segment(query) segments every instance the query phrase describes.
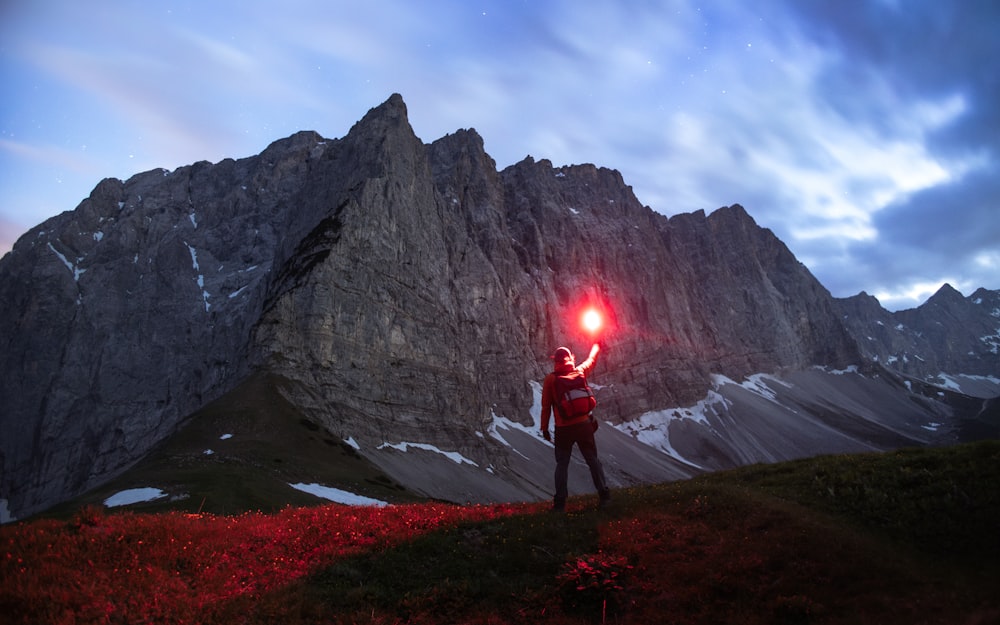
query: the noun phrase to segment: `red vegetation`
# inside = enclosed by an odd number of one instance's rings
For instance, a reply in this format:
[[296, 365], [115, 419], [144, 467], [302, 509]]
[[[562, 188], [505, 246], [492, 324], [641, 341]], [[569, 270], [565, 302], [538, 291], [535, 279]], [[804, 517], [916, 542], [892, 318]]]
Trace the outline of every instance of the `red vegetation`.
[[466, 521], [481, 520], [537, 509], [524, 506], [463, 506], [424, 504], [380, 508], [337, 506], [288, 509], [276, 515], [253, 513], [232, 517], [175, 513], [154, 515], [120, 514], [105, 516], [98, 510], [88, 510], [69, 523], [51, 520], [0, 527], [3, 558], [0, 562], [0, 611], [6, 623], [56, 624], [97, 623], [196, 623], [225, 621], [226, 602], [259, 598], [343, 558], [367, 551], [384, 549], [424, 533]]
[[377, 508], [331, 505], [228, 517], [176, 513], [104, 515], [98, 508], [85, 511], [69, 522], [45, 520], [0, 527], [0, 622], [41, 624], [188, 623], [412, 624], [612, 623], [692, 625], [723, 623], [749, 625], [912, 624], [992, 623], [1000, 614], [988, 580], [952, 576], [957, 568], [926, 569], [927, 562], [870, 536], [778, 500], [738, 496], [719, 491], [710, 496], [655, 500], [633, 507], [624, 491], [617, 511], [595, 512], [593, 499], [575, 505], [568, 515], [548, 515], [545, 504], [477, 506], [421, 504]]

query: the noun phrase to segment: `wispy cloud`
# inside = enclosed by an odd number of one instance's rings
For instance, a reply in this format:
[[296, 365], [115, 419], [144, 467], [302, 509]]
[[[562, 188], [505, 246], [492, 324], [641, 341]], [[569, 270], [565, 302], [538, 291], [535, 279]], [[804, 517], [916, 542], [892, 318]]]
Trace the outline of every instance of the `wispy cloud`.
[[[562, 164], [589, 162], [618, 169], [642, 202], [667, 215], [741, 202], [761, 225], [772, 229], [836, 296], [878, 291], [890, 306], [917, 305], [914, 296], [939, 282], [997, 288], [994, 259], [1000, 252], [997, 200], [1000, 86], [989, 60], [1000, 56], [995, 27], [1000, 21], [1000, 4], [987, 2], [815, 3], [779, 0], [765, 3], [620, 1], [470, 4], [456, 0], [424, 2], [335, 3], [301, 0], [276, 11], [270, 3], [71, 5], [42, 1], [12, 11], [0, 28], [8, 62], [1, 77], [19, 100], [4, 113], [1, 148], [9, 172], [0, 202], [0, 217], [18, 223], [16, 198], [29, 197], [18, 181], [36, 179], [41, 166], [75, 189], [91, 189], [100, 177], [257, 153], [270, 142], [304, 128], [339, 137], [370, 108], [395, 91], [404, 94], [417, 135], [429, 142], [459, 128], [476, 127], [500, 168], [529, 155]], [[88, 145], [85, 153], [65, 146]]]

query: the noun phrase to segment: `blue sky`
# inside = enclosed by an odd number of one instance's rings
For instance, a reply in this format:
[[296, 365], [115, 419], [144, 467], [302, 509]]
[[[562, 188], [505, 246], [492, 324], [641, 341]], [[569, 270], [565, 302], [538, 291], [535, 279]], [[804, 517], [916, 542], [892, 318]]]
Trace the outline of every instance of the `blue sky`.
[[428, 143], [461, 128], [476, 128], [500, 170], [529, 155], [561, 165], [590, 163], [619, 170], [641, 202], [666, 215], [741, 203], [760, 225], [772, 230], [837, 298], [867, 291], [891, 311], [919, 305], [946, 281], [968, 296], [976, 287], [1000, 288], [1000, 41], [1000, 2], [989, 0], [780, 0], [736, 1], [540, 0], [200, 1], [0, 0], [0, 254], [33, 225], [77, 205], [105, 176], [125, 179], [141, 171], [255, 155], [273, 141], [306, 129], [334, 139], [395, 91], [403, 95], [416, 134]]

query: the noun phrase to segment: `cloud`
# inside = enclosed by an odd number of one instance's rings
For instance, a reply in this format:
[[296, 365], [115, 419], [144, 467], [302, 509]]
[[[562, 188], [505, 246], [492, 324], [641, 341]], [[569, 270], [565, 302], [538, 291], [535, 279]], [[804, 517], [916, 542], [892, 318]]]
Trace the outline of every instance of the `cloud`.
[[[760, 225], [772, 229], [837, 297], [862, 291], [903, 294], [944, 279], [995, 288], [998, 212], [995, 205], [1000, 123], [1000, 87], [992, 60], [1000, 56], [994, 25], [1000, 22], [1000, 4], [986, 0], [843, 3], [837, 4], [774, 0], [766, 3], [621, 1], [472, 4], [455, 0], [428, 2], [333, 3], [303, 0], [276, 12], [269, 3], [82, 5], [41, 1], [12, 11], [0, 30], [11, 62], [0, 67], [17, 100], [3, 112], [4, 215], [25, 199], [71, 209], [101, 177], [258, 153], [272, 141], [306, 128], [334, 138], [395, 91], [404, 94], [416, 134], [428, 142], [460, 128], [475, 127], [501, 169], [530, 154], [560, 165], [587, 162], [618, 169], [642, 202], [667, 215], [742, 203]], [[75, 196], [68, 200], [35, 183], [41, 175], [40, 158]]]
[[62, 168], [94, 175], [100, 173], [91, 160], [84, 154], [77, 150], [71, 150], [56, 146], [41, 145], [4, 139], [0, 139], [0, 152], [5, 153], [3, 158], [18, 159], [49, 165], [55, 164]]

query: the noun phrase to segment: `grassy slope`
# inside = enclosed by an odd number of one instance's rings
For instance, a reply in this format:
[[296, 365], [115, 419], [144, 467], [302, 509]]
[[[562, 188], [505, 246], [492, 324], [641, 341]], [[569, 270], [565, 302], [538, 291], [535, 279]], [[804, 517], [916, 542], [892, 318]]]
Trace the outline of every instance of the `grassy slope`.
[[[125, 489], [151, 487], [163, 490], [169, 497], [151, 502], [128, 506], [132, 511], [147, 512], [181, 511], [232, 514], [253, 510], [276, 511], [288, 505], [314, 505], [326, 501], [289, 487], [290, 483], [318, 483], [393, 503], [420, 501], [421, 497], [404, 489], [337, 437], [309, 419], [283, 398], [278, 389], [285, 381], [273, 375], [257, 374], [248, 379], [233, 391], [192, 415], [178, 432], [120, 477], [82, 496], [52, 508], [40, 516], [66, 519], [83, 506], [100, 505], [107, 497]], [[224, 434], [231, 434], [232, 438], [220, 439]]]
[[[593, 499], [573, 499], [568, 516], [487, 514], [488, 520], [453, 525], [428, 533], [410, 533], [405, 513], [391, 525], [377, 512], [365, 517], [366, 528], [399, 538], [379, 546], [344, 550], [330, 562], [309, 563], [309, 555], [298, 556], [310, 573], [256, 595], [236, 591], [205, 609], [200, 622], [411, 623], [617, 622], [626, 623], [1000, 623], [1000, 601], [993, 596], [1000, 585], [1000, 442], [988, 441], [951, 448], [815, 458], [773, 465], [757, 465], [683, 481], [617, 491], [613, 509], [595, 512]], [[132, 511], [235, 514], [248, 510], [277, 511], [288, 505], [315, 506], [323, 501], [290, 488], [288, 482], [318, 482], [400, 504], [421, 499], [394, 483], [337, 438], [309, 421], [280, 396], [280, 379], [257, 376], [192, 417], [178, 433], [120, 479], [45, 514], [71, 523], [49, 527], [56, 540], [80, 539], [80, 506], [97, 504], [121, 489], [150, 486], [188, 497], [133, 506]], [[237, 520], [212, 545], [236, 560], [245, 540], [241, 523], [264, 528], [285, 524], [284, 517], [269, 521]], [[83, 562], [45, 561], [46, 584], [68, 584]], [[206, 584], [193, 573], [211, 564], [175, 572], [166, 561], [162, 573], [194, 588]], [[286, 542], [300, 530], [284, 526], [271, 546], [293, 555], [299, 543]], [[137, 539], [157, 525], [156, 517], [121, 522]], [[158, 533], [188, 532], [184, 518], [164, 516]], [[113, 577], [116, 561], [87, 563]], [[280, 565], [264, 564], [260, 572], [281, 577]], [[131, 599], [139, 607], [149, 600], [140, 593]], [[329, 527], [319, 524], [318, 546]]]
[[484, 508], [421, 504], [375, 509], [328, 506], [230, 518], [180, 514], [102, 516], [91, 509], [69, 521], [42, 520], [0, 528], [0, 541], [6, 552], [0, 564], [0, 612], [17, 622], [371, 623], [739, 623], [743, 624], [918, 623], [985, 625], [1000, 620], [1000, 442], [989, 441], [954, 447], [816, 458], [773, 465], [758, 465], [684, 481], [617, 491], [611, 509], [596, 511], [594, 498], [572, 499], [568, 515], [550, 515], [542, 505]]
[[[753, 623], [1000, 623], [1000, 444], [994, 441], [946, 449], [902, 450], [894, 453], [825, 457], [775, 465], [759, 465], [685, 481], [618, 492], [613, 509], [598, 513], [590, 500], [575, 501], [576, 511], [566, 516], [536, 515], [510, 517], [432, 534], [391, 550], [344, 560], [312, 577], [299, 590], [303, 616], [335, 622], [490, 622]], [[577, 589], [581, 581], [599, 588]]]

